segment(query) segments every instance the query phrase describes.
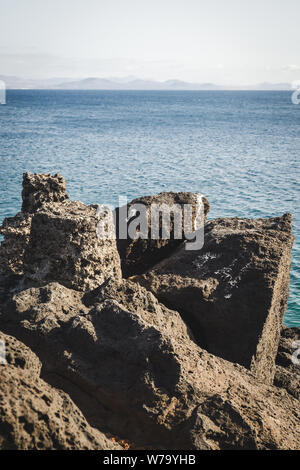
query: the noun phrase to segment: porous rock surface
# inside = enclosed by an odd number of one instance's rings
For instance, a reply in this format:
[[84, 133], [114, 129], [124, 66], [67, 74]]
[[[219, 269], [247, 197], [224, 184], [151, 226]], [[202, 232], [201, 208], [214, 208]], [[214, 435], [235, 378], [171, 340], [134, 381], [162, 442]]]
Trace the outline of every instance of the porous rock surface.
[[[5, 361], [7, 365], [23, 370], [27, 371], [31, 373], [34, 378], [40, 376], [41, 368], [41, 363], [37, 356], [26, 346], [15, 338], [15, 337], [7, 335], [0, 331], [0, 338], [1, 346], [3, 345], [5, 349]], [[0, 368], [1, 371], [1, 365]]]
[[[103, 206], [87, 206], [79, 202], [68, 201], [62, 177], [46, 175], [24, 175], [22, 212], [5, 221], [4, 240], [0, 249], [0, 341], [6, 345], [6, 364], [0, 365], [0, 449], [119, 449], [118, 441], [124, 448], [141, 449], [300, 449], [300, 404], [294, 379], [296, 371], [286, 364], [294, 333], [283, 331], [277, 360], [275, 386], [271, 385], [282, 318], [286, 305], [292, 236], [290, 215], [268, 220], [221, 219], [207, 223], [205, 244], [201, 251], [185, 251], [180, 240], [154, 240], [154, 246], [135, 241], [122, 255], [123, 276], [150, 270], [142, 276], [135, 276], [135, 282], [121, 279], [120, 261], [113, 235], [112, 213]], [[195, 215], [199, 207], [192, 193], [163, 193], [157, 196], [140, 198], [150, 205], [152, 201], [182, 204], [192, 202]], [[204, 218], [208, 210], [208, 203], [204, 201]], [[229, 362], [218, 356], [223, 356], [242, 365]], [[176, 228], [171, 216], [171, 233]], [[153, 263], [166, 258], [152, 269]], [[148, 292], [138, 281], [148, 286]]]
[[47, 174], [33, 174], [28, 172], [23, 174], [22, 207], [22, 212], [27, 212], [32, 213], [42, 207], [45, 203], [62, 202], [70, 198], [66, 192], [66, 182], [62, 175], [58, 174], [53, 175]]
[[[177, 312], [168, 309], [157, 301], [153, 295], [137, 284], [124, 280], [120, 281], [108, 281], [93, 291], [81, 295], [55, 283], [39, 288], [32, 288], [15, 294], [2, 319], [5, 328], [31, 346], [42, 361], [44, 373], [63, 377], [75, 386], [68, 388], [68, 394], [76, 401], [76, 392], [72, 397], [72, 392], [76, 387], [97, 403], [98, 423], [106, 426], [105, 432], [128, 439], [132, 448], [167, 449], [285, 449], [295, 449], [299, 447], [300, 431], [300, 403], [289, 395], [286, 391], [259, 383], [251, 373], [242, 367], [213, 356], [195, 344], [186, 326]], [[85, 414], [85, 406], [81, 401], [81, 409]]]
[[101, 450], [116, 449], [122, 449], [119, 445], [113, 442], [100, 432], [89, 425], [80, 411], [66, 394], [60, 390], [56, 390], [39, 378], [41, 363], [35, 354], [23, 344], [10, 336], [0, 333], [0, 340], [5, 343], [7, 364], [0, 365], [0, 450], [27, 450], [31, 449], [38, 450], [48, 449], [65, 450], [97, 449]]
[[276, 359], [276, 369], [274, 383], [277, 387], [281, 387], [285, 389], [293, 396], [299, 400], [300, 398], [300, 328], [295, 327], [291, 328], [283, 327], [280, 340], [278, 352]]
[[103, 215], [98, 215], [98, 206], [87, 206], [80, 202], [74, 201], [67, 201], [63, 203], [55, 203], [44, 205], [42, 209], [34, 214], [32, 218], [30, 239], [24, 254], [24, 270], [26, 278], [40, 284], [57, 281], [68, 287], [79, 290], [92, 289], [109, 277], [121, 277], [120, 260], [115, 239], [98, 237], [97, 232], [98, 224], [107, 219], [107, 223], [112, 225], [108, 228], [111, 234], [114, 230], [112, 215], [109, 219], [109, 209], [103, 211]]
[[110, 276], [121, 277], [120, 260], [116, 245], [113, 218], [111, 211], [104, 206], [87, 205], [76, 201], [69, 201], [66, 191], [66, 183], [62, 175], [36, 174], [25, 173], [23, 176], [22, 211], [15, 216], [4, 220], [0, 232], [5, 237], [0, 247], [0, 275], [5, 278], [18, 275], [23, 276], [25, 281], [39, 285], [56, 280], [69, 287], [81, 290], [93, 288]]
[[[155, 264], [167, 256], [179, 246], [185, 238], [183, 209], [185, 205], [190, 205], [191, 211], [191, 230], [193, 231], [199, 228], [204, 222], [209, 211], [209, 204], [206, 198], [200, 194], [188, 192], [164, 192], [151, 196], [144, 196], [133, 200], [126, 206], [117, 208], [115, 212], [117, 236], [117, 244], [121, 259], [122, 273], [125, 278], [137, 274], [143, 273]], [[170, 231], [170, 238], [151, 239], [151, 209], [155, 205], [164, 205], [169, 208], [173, 208], [174, 212], [171, 211], [170, 218], [166, 217], [166, 221]], [[145, 234], [147, 238], [139, 238], [133, 239], [129, 237], [125, 239], [120, 238], [120, 224], [128, 228], [135, 218], [141, 214], [138, 210], [136, 215], [133, 206], [138, 207], [139, 203], [147, 208], [147, 221], [148, 229]], [[176, 238], [177, 234], [176, 225], [176, 213], [182, 218], [178, 225], [182, 231], [180, 238]], [[161, 234], [162, 226], [162, 219], [157, 222]], [[139, 234], [140, 230], [139, 225], [135, 233]]]
[[68, 199], [68, 195], [66, 192], [66, 180], [59, 174], [54, 175], [44, 174], [33, 174], [28, 172], [23, 174], [22, 207], [21, 211], [14, 217], [5, 218], [0, 228], [0, 233], [4, 239], [0, 246], [0, 274], [6, 276], [23, 274], [23, 258], [25, 249], [29, 241], [30, 237], [32, 214], [42, 208], [44, 204], [54, 202], [62, 202]]
[[23, 258], [25, 249], [30, 239], [31, 215], [20, 212], [15, 216], [7, 218], [5, 218], [0, 228], [0, 233], [3, 237], [0, 247], [0, 275], [6, 277], [23, 274]]
[[190, 327], [199, 345], [215, 355], [240, 364], [252, 371], [258, 379], [267, 383], [273, 383], [275, 371], [275, 359], [278, 347], [283, 316], [286, 309], [289, 291], [289, 274], [293, 239], [291, 226], [292, 218], [287, 214], [279, 218], [261, 219], [254, 220], [250, 219], [227, 218], [208, 221], [205, 227], [205, 239], [203, 248], [198, 251], [187, 251], [183, 245], [176, 252], [143, 275], [132, 277], [138, 282], [156, 295], [159, 300], [179, 312]]

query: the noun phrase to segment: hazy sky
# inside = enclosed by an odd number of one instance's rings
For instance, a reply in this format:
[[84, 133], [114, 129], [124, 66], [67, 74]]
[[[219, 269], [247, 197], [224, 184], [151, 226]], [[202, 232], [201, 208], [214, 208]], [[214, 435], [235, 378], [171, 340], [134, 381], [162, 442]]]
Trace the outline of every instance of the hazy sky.
[[300, 0], [0, 0], [0, 75], [13, 75], [36, 78], [47, 77], [77, 77], [96, 76], [103, 77], [135, 75], [139, 77], [162, 80], [174, 78], [192, 81], [231, 84], [251, 84], [263, 81], [278, 82], [287, 82], [300, 79]]

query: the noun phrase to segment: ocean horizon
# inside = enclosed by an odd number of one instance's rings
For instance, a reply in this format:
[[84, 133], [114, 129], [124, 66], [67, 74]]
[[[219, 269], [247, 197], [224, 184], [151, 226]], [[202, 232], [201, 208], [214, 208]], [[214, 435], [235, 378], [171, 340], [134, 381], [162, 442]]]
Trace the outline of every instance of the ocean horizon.
[[292, 214], [295, 240], [293, 249], [289, 303], [284, 322], [287, 326], [300, 326], [300, 301], [298, 296], [300, 277], [300, 251], [299, 240], [300, 224], [299, 201], [300, 106], [293, 105], [290, 91], [121, 91], [7, 90], [7, 104], [0, 107], [0, 133], [1, 137], [0, 164], [0, 222], [19, 211], [21, 207], [20, 187], [23, 173], [27, 171], [34, 172], [60, 173], [67, 179], [67, 190], [71, 198], [86, 203], [118, 205], [120, 196], [126, 196], [129, 201], [138, 196], [154, 194], [163, 191], [184, 191], [199, 192], [206, 196], [211, 206], [208, 219], [219, 217], [237, 217], [260, 218], [279, 216], [288, 212]]

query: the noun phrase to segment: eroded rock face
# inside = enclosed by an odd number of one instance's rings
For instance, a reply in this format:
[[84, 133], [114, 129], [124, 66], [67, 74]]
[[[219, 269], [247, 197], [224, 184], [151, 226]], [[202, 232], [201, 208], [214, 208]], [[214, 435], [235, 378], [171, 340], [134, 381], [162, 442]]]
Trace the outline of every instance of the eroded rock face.
[[22, 198], [23, 202], [22, 207], [22, 212], [27, 212], [32, 213], [39, 209], [46, 203], [53, 203], [62, 202], [69, 198], [68, 194], [66, 192], [66, 180], [59, 174], [52, 175], [48, 174], [41, 174], [23, 173], [23, 185]]
[[0, 274], [5, 276], [18, 275], [23, 275], [23, 260], [25, 249], [29, 242], [31, 226], [32, 214], [42, 208], [45, 203], [62, 202], [69, 198], [66, 192], [66, 181], [61, 175], [57, 174], [53, 176], [48, 174], [39, 174], [23, 173], [22, 210], [16, 216], [7, 218], [3, 222], [0, 228], [0, 234], [3, 235], [4, 239], [0, 246]]
[[[24, 344], [17, 340], [15, 337], [7, 335], [0, 331], [0, 339], [1, 343], [5, 348], [5, 360], [7, 365], [26, 371], [31, 372], [33, 377], [39, 377], [41, 370], [41, 363], [37, 356]], [[2, 365], [4, 367], [6, 365]], [[1, 370], [1, 364], [0, 369]]]
[[0, 228], [0, 233], [4, 238], [0, 246], [0, 273], [2, 276], [23, 275], [23, 258], [25, 249], [29, 241], [31, 225], [31, 215], [20, 212], [14, 217], [5, 218]]
[[[0, 449], [106, 449], [119, 448], [108, 436], [125, 441], [134, 449], [300, 449], [300, 405], [295, 373], [284, 362], [290, 354], [290, 333], [283, 333], [277, 361], [275, 383], [282, 389], [267, 384], [273, 380], [275, 356], [279, 339], [281, 322], [287, 301], [291, 242], [291, 216], [265, 220], [221, 219], [207, 223], [205, 243], [201, 251], [185, 251], [182, 242], [177, 240], [137, 240], [120, 249], [125, 275], [150, 271], [131, 280], [121, 280], [120, 260], [112, 234], [114, 230], [111, 213], [103, 206], [86, 206], [79, 202], [67, 201], [64, 180], [58, 175], [24, 175], [23, 211], [4, 223], [5, 240], [0, 249], [0, 326], [0, 341], [5, 342], [7, 365], [0, 365]], [[190, 193], [162, 193], [156, 196], [141, 198], [138, 202], [176, 204], [192, 203], [194, 218], [198, 208], [196, 196]], [[99, 236], [99, 223], [110, 237]], [[208, 211], [208, 202], [204, 200], [205, 216]], [[175, 226], [171, 217], [171, 233]]]
[[52, 281], [58, 281], [67, 286], [79, 290], [92, 289], [109, 277], [121, 277], [120, 260], [114, 237], [115, 230], [112, 213], [103, 206], [87, 206], [80, 202], [68, 201], [68, 196], [65, 190], [67, 184], [61, 175], [37, 174], [25, 173], [23, 177], [23, 189], [22, 196], [23, 200], [22, 211], [15, 216], [4, 220], [0, 233], [5, 236], [0, 248], [0, 275], [3, 279], [3, 283], [8, 283], [7, 278], [11, 276], [24, 276], [25, 286], [27, 281], [39, 285]]
[[280, 340], [278, 352], [276, 359], [276, 369], [274, 383], [277, 387], [281, 387], [285, 389], [293, 396], [299, 400], [300, 398], [300, 328], [291, 328], [283, 327]]
[[37, 450], [50, 449], [54, 450], [109, 449], [122, 449], [114, 443], [103, 434], [89, 425], [80, 411], [66, 394], [60, 390], [56, 390], [39, 378], [41, 366], [40, 362], [33, 352], [23, 344], [10, 336], [0, 333], [0, 340], [5, 343], [7, 364], [0, 366], [0, 450], [26, 450], [33, 449]]
[[26, 278], [40, 285], [52, 281], [57, 281], [68, 287], [79, 290], [91, 289], [102, 283], [108, 277], [121, 277], [120, 260], [115, 239], [111, 238], [103, 239], [97, 235], [98, 224], [104, 221], [108, 226], [107, 233], [111, 234], [114, 230], [112, 214], [102, 206], [103, 212], [99, 211], [99, 206], [87, 206], [80, 202], [72, 201], [68, 202], [47, 204], [32, 216], [30, 239], [24, 254], [24, 269]]
[[[42, 288], [33, 288], [16, 294], [2, 321], [7, 330], [13, 331], [35, 350], [42, 361], [44, 373], [64, 377], [72, 386], [68, 390], [72, 399], [72, 391], [77, 387], [97, 403], [94, 413], [98, 413], [98, 423], [104, 422], [108, 428], [104, 431], [127, 439], [133, 448], [164, 449], [273, 449], [295, 449], [299, 447], [300, 431], [300, 403], [282, 390], [258, 383], [250, 372], [242, 367], [213, 356], [200, 348], [191, 339], [189, 333], [179, 314], [158, 303], [154, 296], [138, 285], [126, 280], [118, 282], [107, 281], [95, 290], [82, 296], [54, 283]], [[66, 300], [63, 307], [61, 300], [64, 296]], [[86, 408], [81, 408], [85, 415]]]
[[[194, 226], [195, 221], [199, 224], [204, 222], [209, 209], [209, 204], [206, 198], [199, 194], [188, 192], [163, 192], [156, 195], [141, 197], [133, 200], [126, 206], [116, 209], [117, 240], [117, 244], [121, 259], [122, 271], [124, 278], [134, 275], [143, 273], [155, 264], [167, 256], [182, 243], [184, 239], [184, 235], [178, 239], [174, 238], [174, 232], [176, 232], [176, 213], [181, 216], [182, 208], [188, 203], [192, 209], [192, 230], [199, 228]], [[119, 222], [124, 223], [124, 219], [128, 219], [128, 227], [136, 215], [133, 211], [133, 207], [140, 204], [146, 206], [148, 218], [148, 230], [146, 234], [146, 239], [139, 238], [135, 239], [130, 238], [120, 239]], [[151, 208], [154, 204], [159, 205], [164, 205], [170, 208], [174, 207], [174, 211], [170, 215], [170, 239], [165, 238], [151, 239]], [[178, 225], [183, 231], [183, 218]], [[160, 220], [159, 227], [161, 231], [162, 224]]]
[[143, 275], [132, 278], [156, 295], [159, 300], [179, 312], [190, 327], [199, 345], [215, 355], [240, 364], [251, 370], [259, 380], [269, 383], [273, 382], [275, 370], [275, 359], [278, 347], [283, 316], [286, 309], [289, 290], [289, 275], [293, 238], [291, 230], [291, 216], [287, 214], [279, 218], [263, 219], [217, 219], [206, 224], [204, 247], [198, 251], [186, 251], [184, 246], [168, 258]]

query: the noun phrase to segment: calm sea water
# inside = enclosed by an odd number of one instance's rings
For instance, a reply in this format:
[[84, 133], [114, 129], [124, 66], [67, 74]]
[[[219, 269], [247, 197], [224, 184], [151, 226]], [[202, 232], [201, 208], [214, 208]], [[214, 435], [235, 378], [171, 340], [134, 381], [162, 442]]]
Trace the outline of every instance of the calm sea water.
[[262, 217], [277, 216], [289, 211], [293, 214], [295, 239], [291, 277], [291, 292], [285, 323], [290, 326], [300, 326], [300, 301], [298, 296], [300, 276], [300, 248], [299, 244], [300, 226], [299, 199], [300, 107], [291, 103], [290, 92], [167, 92], [27, 91], [7, 91], [7, 106], [0, 106], [0, 222], [4, 217], [13, 215], [20, 209], [22, 173], [26, 171], [39, 172], [60, 172], [66, 177], [70, 196], [88, 203], [104, 203], [118, 206], [118, 195], [126, 195], [129, 200], [137, 196], [165, 191], [195, 191], [205, 194], [211, 203], [210, 218], [221, 216]]

